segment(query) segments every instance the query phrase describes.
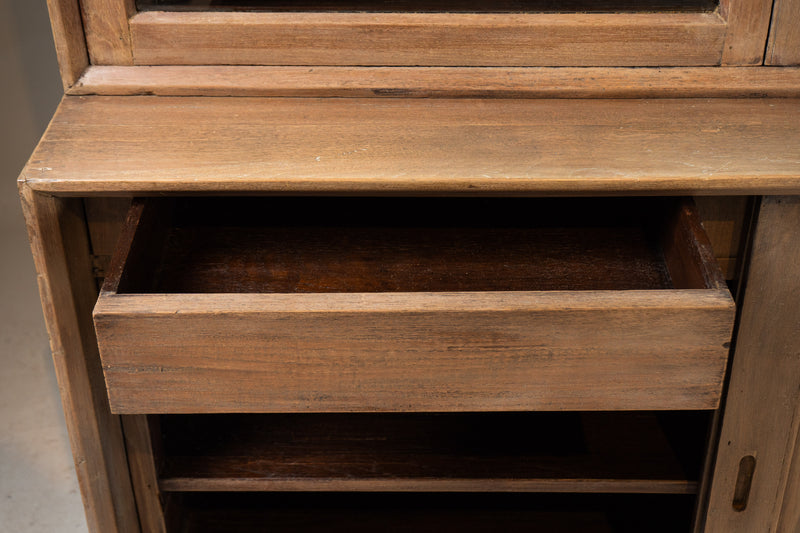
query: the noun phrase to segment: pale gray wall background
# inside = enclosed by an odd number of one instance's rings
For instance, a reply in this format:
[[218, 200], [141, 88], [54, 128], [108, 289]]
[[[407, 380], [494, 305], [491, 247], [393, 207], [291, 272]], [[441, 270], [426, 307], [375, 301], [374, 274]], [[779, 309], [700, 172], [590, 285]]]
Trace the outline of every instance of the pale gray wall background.
[[0, 0], [0, 533], [39, 533], [86, 532], [86, 526], [76, 480], [39, 300], [34, 271], [17, 194], [16, 178], [46, 126], [60, 99], [62, 92], [45, 0]]

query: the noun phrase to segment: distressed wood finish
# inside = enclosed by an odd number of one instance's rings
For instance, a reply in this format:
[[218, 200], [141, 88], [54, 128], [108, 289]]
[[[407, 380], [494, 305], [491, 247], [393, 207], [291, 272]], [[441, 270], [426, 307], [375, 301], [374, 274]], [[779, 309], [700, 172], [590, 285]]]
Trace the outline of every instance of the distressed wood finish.
[[762, 65], [764, 58], [764, 52], [770, 25], [770, 19], [772, 12], [772, 0], [720, 0], [720, 13], [726, 21], [726, 31], [722, 55], [722, 65]]
[[34, 192], [22, 181], [20, 191], [33, 253], [47, 326], [79, 483], [84, 501], [88, 526], [92, 532], [138, 532], [139, 527], [129, 475], [125, 449], [119, 419], [110, 413], [104, 387], [94, 331], [91, 322], [91, 309], [97, 294], [92, 273], [82, 203], [78, 200], [56, 198]]
[[360, 65], [493, 66], [617, 66], [719, 65], [726, 25], [717, 13], [635, 14], [474, 14], [452, 13], [331, 13], [141, 12], [130, 20], [136, 65]]
[[47, 0], [49, 13], [53, 35], [63, 86], [66, 91], [76, 83], [89, 65], [89, 61], [81, 17], [79, 0]]
[[[276, 258], [263, 264], [230, 259], [232, 291], [214, 284], [209, 295], [196, 293], [203, 278], [181, 266], [194, 284], [155, 286], [161, 294], [141, 294], [160, 259], [149, 258], [165, 245], [174, 246], [176, 239], [163, 229], [166, 219], [154, 204], [135, 203], [120, 248], [95, 309], [95, 321], [111, 404], [118, 413], [373, 411], [709, 409], [717, 406], [730, 336], [733, 306], [702, 230], [690, 211], [680, 210], [665, 239], [664, 256], [677, 290], [648, 290], [502, 291], [517, 285], [500, 285], [487, 292], [440, 292], [438, 286], [465, 291], [481, 289], [455, 284], [432, 270], [433, 285], [395, 277], [392, 261], [376, 272], [365, 267], [374, 262], [381, 268], [384, 255], [374, 258], [352, 244], [361, 233], [352, 231], [339, 247], [341, 255], [358, 259], [349, 270], [366, 279], [324, 290], [315, 285], [335, 283], [324, 276], [310, 285]], [[255, 265], [280, 280], [286, 267], [295, 283], [316, 292], [303, 294], [279, 284], [277, 294], [254, 293], [255, 287], [236, 279], [235, 269], [251, 270]], [[313, 250], [292, 244], [299, 236], [286, 243], [290, 257], [314, 263]], [[427, 271], [428, 248], [418, 245], [411, 250], [420, 256], [419, 270]], [[557, 270], [565, 259], [547, 259], [531, 264]], [[472, 272], [492, 266], [466, 260], [463, 270]], [[399, 287], [371, 289], [373, 275], [379, 288], [385, 276]], [[482, 239], [476, 229], [464, 228], [470, 245]], [[586, 255], [580, 262], [589, 264], [596, 253], [580, 244]], [[321, 264], [331, 261], [329, 252], [320, 249]], [[172, 287], [195, 294], [163, 294]], [[162, 266], [160, 277], [170, 280], [169, 266]], [[620, 289], [636, 289], [627, 281], [619, 281]], [[514, 258], [497, 259], [506, 269]], [[448, 265], [463, 268], [446, 253]], [[423, 220], [426, 235], [437, 234]], [[346, 291], [385, 290], [402, 292], [350, 292]], [[534, 288], [541, 284], [532, 278], [526, 282]], [[521, 275], [514, 269], [510, 281]]]
[[[706, 525], [706, 532], [713, 533], [775, 531], [780, 517], [800, 415], [800, 353], [798, 349], [798, 318], [800, 314], [800, 271], [796, 268], [800, 261], [800, 197], [764, 197], [759, 212], [738, 332]], [[734, 510], [732, 502], [740, 460], [749, 454], [756, 458], [756, 465], [747, 506], [742, 512]], [[792, 508], [788, 507], [786, 513], [791, 516]]]
[[131, 46], [131, 33], [129, 25], [129, 18], [135, 14], [135, 0], [80, 0], [88, 50], [92, 65], [133, 65], [133, 54]]
[[787, 452], [787, 460], [784, 462], [789, 463], [788, 458], [791, 453], [791, 465], [787, 481], [787, 485], [784, 495], [780, 518], [777, 531], [779, 533], [796, 533], [800, 528], [800, 494], [800, 434], [796, 433], [794, 436], [794, 449]]
[[167, 533], [158, 485], [157, 466], [154, 456], [153, 441], [147, 415], [126, 415], [121, 417], [125, 438], [128, 461], [142, 532], [147, 533]]
[[42, 192], [94, 195], [176, 192], [256, 193], [261, 192], [389, 194], [415, 193], [579, 195], [691, 194], [800, 193], [800, 138], [797, 134], [800, 108], [796, 99], [566, 100], [374, 99], [300, 99], [125, 97], [67, 97], [23, 172], [31, 187]]
[[650, 68], [488, 67], [461, 68], [455, 67], [313, 67], [221, 66], [168, 66], [126, 67], [92, 66], [68, 92], [72, 95], [134, 96], [139, 95], [186, 96], [336, 97], [549, 98], [665, 98], [800, 97], [800, 68], [742, 68], [730, 67], [709, 69], [701, 67]]
[[180, 416], [160, 416], [166, 446], [161, 486], [164, 491], [447, 491], [505, 492], [510, 491], [648, 493], [680, 494], [695, 493], [709, 413], [531, 413], [371, 414]]
[[769, 65], [800, 65], [800, 23], [800, 0], [776, 0], [773, 10], [773, 15], [765, 61]]

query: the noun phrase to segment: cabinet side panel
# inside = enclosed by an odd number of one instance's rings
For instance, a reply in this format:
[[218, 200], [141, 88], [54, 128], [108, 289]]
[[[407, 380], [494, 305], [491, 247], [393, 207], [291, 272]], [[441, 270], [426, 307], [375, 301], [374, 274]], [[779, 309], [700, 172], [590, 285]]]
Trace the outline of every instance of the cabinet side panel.
[[35, 193], [22, 182], [21, 195], [38, 276], [41, 297], [78, 478], [90, 530], [97, 533], [138, 532], [139, 525], [133, 497], [119, 417], [112, 415], [108, 407], [90, 313], [96, 297], [96, 288], [92, 274], [82, 204], [79, 199], [63, 199]]
[[[767, 197], [762, 201], [754, 237], [752, 259], [747, 279], [720, 441], [710, 499], [706, 531], [710, 533], [756, 533], [776, 530], [790, 465], [786, 458], [790, 456], [797, 428], [800, 400], [800, 350], [798, 327], [800, 312], [800, 240], [800, 197]], [[735, 503], [734, 496], [742, 460], [749, 455], [756, 460], [749, 493]]]

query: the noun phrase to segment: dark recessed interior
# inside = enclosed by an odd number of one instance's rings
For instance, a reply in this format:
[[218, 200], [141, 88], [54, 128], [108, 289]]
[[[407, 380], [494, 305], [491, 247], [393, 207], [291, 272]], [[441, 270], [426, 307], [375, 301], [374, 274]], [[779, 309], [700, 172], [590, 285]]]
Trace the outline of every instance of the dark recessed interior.
[[351, 487], [366, 489], [377, 479], [388, 485], [423, 479], [443, 491], [464, 488], [463, 480], [481, 480], [476, 485], [488, 491], [504, 486], [503, 480], [554, 480], [560, 489], [575, 492], [608, 491], [670, 493], [693, 493], [697, 488], [710, 418], [709, 412], [681, 412], [494, 413], [272, 414], [223, 415], [162, 415], [157, 419], [158, 449], [162, 450], [161, 489], [168, 492], [190, 490], [210, 491], [251, 489], [275, 490], [276, 483], [296, 482], [295, 488], [328, 491], [337, 480], [349, 482]]
[[185, 493], [173, 496], [167, 516], [171, 524], [170, 533], [242, 533], [269, 532], [426, 533], [483, 533], [508, 532], [565, 533], [667, 533], [690, 532], [694, 497], [684, 495], [627, 495], [521, 494], [462, 493], [458, 494], [360, 493], [287, 493], [271, 494], [245, 493], [231, 494], [209, 493]]
[[482, 0], [454, 1], [450, 0], [256, 0], [137, 0], [137, 7], [140, 11], [153, 10], [182, 11], [253, 11], [276, 12], [427, 12], [496, 13], [606, 13], [629, 12], [710, 12], [717, 8], [718, 2], [714, 0], [496, 0], [489, 2]]
[[118, 293], [299, 293], [584, 290], [644, 290], [682, 288], [673, 280], [684, 277], [668, 268], [663, 249], [664, 227], [675, 208], [671, 200], [609, 199], [339, 198], [235, 198], [227, 199], [180, 199], [174, 202], [162, 202], [163, 221], [155, 232], [137, 234], [138, 249], [164, 251], [141, 258], [129, 258]]

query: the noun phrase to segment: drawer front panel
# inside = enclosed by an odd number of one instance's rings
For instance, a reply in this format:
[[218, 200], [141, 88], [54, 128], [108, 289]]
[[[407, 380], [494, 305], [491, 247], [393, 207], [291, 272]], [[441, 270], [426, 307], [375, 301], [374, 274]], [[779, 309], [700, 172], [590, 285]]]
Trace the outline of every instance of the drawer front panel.
[[310, 295], [158, 296], [115, 296], [97, 307], [96, 324], [112, 408], [118, 413], [201, 412], [390, 411], [709, 409], [717, 407], [731, 332], [732, 311], [728, 294], [686, 290], [656, 296], [646, 291], [615, 292], [452, 294], [407, 295], [355, 294], [343, 299]]

